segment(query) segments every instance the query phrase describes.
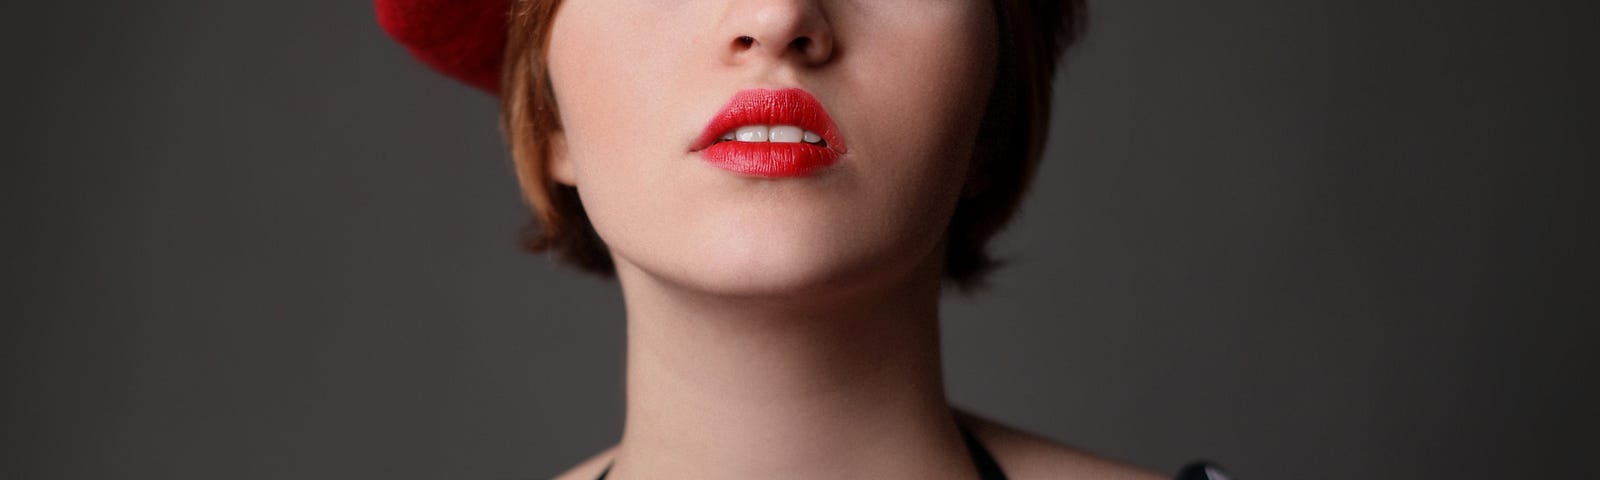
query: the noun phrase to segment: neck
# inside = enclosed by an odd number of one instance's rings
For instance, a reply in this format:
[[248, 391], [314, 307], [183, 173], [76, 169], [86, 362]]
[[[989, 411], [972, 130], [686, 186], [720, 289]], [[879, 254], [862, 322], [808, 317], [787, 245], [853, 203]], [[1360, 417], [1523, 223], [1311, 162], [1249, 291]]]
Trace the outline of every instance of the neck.
[[810, 302], [722, 298], [677, 288], [618, 262], [628, 313], [626, 421], [610, 478], [776, 478], [964, 478], [972, 470], [943, 391], [938, 332], [938, 271], [878, 289]]

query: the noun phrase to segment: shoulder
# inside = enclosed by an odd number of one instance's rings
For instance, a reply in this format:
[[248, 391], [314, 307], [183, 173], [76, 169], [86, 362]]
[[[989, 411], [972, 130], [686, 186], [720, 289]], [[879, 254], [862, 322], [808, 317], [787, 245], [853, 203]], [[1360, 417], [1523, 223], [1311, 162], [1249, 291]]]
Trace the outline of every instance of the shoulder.
[[1064, 478], [1147, 480], [1166, 480], [1170, 477], [1138, 467], [1105, 458], [990, 420], [958, 410], [958, 417], [990, 452], [1007, 476], [1013, 480], [1055, 479]]
[[553, 480], [595, 480], [606, 467], [613, 456], [616, 447], [612, 446], [603, 450], [556, 476]]

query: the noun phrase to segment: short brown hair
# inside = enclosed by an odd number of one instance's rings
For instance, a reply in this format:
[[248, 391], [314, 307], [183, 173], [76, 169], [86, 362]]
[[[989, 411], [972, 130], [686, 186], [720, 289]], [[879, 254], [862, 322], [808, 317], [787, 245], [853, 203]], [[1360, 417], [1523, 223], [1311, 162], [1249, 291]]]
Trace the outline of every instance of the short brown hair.
[[[1079, 37], [1085, 22], [1084, 0], [995, 0], [999, 39], [997, 72], [974, 152], [968, 190], [958, 202], [948, 228], [944, 276], [965, 290], [981, 286], [987, 273], [998, 264], [986, 251], [987, 242], [1012, 218], [1039, 162], [1047, 134], [1054, 77], [1062, 53]], [[501, 83], [501, 124], [522, 190], [535, 216], [523, 232], [522, 247], [531, 252], [554, 252], [565, 262], [606, 277], [616, 273], [609, 252], [587, 217], [575, 188], [555, 181], [546, 169], [549, 135], [560, 128], [559, 111], [545, 61], [551, 21], [561, 0], [512, 0]]]

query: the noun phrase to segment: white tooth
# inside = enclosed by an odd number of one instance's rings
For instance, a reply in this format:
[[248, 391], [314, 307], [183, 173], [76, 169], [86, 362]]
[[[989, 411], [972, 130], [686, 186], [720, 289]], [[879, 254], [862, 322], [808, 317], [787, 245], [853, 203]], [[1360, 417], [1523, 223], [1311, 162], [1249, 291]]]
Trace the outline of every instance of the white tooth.
[[820, 143], [821, 139], [820, 135], [808, 130], [803, 132], [803, 141], [809, 143]]
[[782, 125], [778, 126], [774, 126], [770, 128], [768, 138], [770, 142], [779, 143], [799, 143], [802, 139], [802, 129], [795, 126]]
[[768, 135], [768, 127], [764, 125], [750, 125], [737, 128], [735, 134], [738, 141], [745, 142], [766, 142]]

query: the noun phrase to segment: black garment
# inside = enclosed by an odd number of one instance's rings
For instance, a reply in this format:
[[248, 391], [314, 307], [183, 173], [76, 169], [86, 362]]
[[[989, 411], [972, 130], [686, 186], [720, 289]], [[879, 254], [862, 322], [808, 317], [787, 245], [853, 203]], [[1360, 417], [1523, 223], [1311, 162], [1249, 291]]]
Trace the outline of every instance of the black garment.
[[[958, 427], [969, 451], [973, 463], [977, 469], [981, 480], [1006, 480], [1008, 479], [990, 453], [966, 427], [958, 423]], [[1230, 480], [1217, 466], [1207, 462], [1194, 462], [1182, 469], [1174, 480]], [[612, 466], [609, 463], [596, 480], [605, 480]]]

